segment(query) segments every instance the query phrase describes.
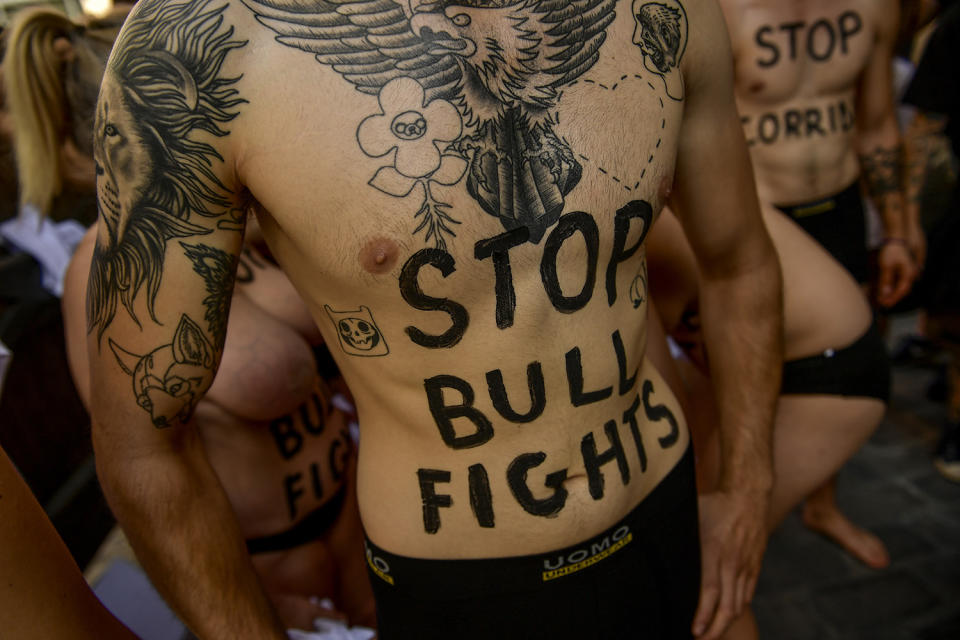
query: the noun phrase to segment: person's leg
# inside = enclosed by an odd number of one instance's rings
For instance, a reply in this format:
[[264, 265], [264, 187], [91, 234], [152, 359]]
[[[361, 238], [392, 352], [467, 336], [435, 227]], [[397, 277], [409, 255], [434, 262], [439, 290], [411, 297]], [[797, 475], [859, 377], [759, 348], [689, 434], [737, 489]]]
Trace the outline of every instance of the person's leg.
[[774, 449], [776, 477], [771, 503], [770, 526], [772, 531], [800, 501], [806, 499], [803, 515], [805, 525], [829, 537], [869, 566], [882, 567], [890, 562], [882, 542], [871, 534], [853, 524], [838, 508], [835, 499], [835, 473], [856, 452], [878, 425], [884, 413], [884, 403], [875, 399], [854, 397], [799, 395], [781, 396], [774, 436]]
[[960, 482], [960, 348], [947, 348], [950, 355], [947, 376], [947, 414], [940, 440], [935, 453], [934, 464], [942, 476], [954, 482]]
[[[779, 525], [789, 512], [805, 499], [811, 499], [823, 515], [817, 522], [827, 522], [825, 526], [817, 530], [836, 542], [859, 558], [886, 556], [886, 549], [878, 538], [852, 524], [836, 505], [833, 493], [823, 487], [831, 481], [840, 468], [862, 445], [877, 426], [884, 412], [884, 405], [880, 400], [856, 397], [798, 395], [780, 397], [773, 435], [775, 480], [772, 493], [768, 525], [771, 532]], [[725, 640], [755, 640], [759, 636], [753, 611], [749, 609], [733, 623], [724, 636]], [[868, 540], [859, 534], [865, 534], [873, 540]]]

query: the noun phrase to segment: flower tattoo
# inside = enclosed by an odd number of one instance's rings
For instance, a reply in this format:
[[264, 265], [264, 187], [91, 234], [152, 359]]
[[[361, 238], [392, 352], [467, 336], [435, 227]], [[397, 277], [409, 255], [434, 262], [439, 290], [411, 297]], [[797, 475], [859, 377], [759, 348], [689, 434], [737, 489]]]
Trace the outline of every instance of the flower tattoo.
[[451, 224], [460, 224], [445, 211], [451, 206], [434, 199], [430, 183], [450, 186], [456, 184], [462, 179], [467, 167], [467, 161], [458, 154], [440, 148], [460, 138], [463, 127], [460, 113], [449, 101], [438, 99], [425, 103], [426, 94], [421, 85], [413, 78], [399, 77], [384, 85], [379, 94], [381, 112], [368, 117], [361, 122], [357, 131], [357, 140], [362, 151], [372, 158], [382, 158], [395, 151], [392, 165], [382, 166], [368, 183], [382, 192], [395, 197], [407, 197], [418, 184], [423, 187], [423, 201], [415, 217], [423, 217], [415, 232], [424, 231], [426, 241], [433, 241], [438, 248], [445, 248], [444, 235], [455, 236]]

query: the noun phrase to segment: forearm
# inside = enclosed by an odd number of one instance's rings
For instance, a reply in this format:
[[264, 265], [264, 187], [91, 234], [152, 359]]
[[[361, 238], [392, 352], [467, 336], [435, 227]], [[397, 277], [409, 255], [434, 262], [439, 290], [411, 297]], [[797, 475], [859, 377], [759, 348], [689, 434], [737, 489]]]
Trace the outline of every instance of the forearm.
[[745, 270], [719, 277], [705, 276], [701, 285], [700, 300], [703, 331], [719, 416], [722, 463], [719, 489], [769, 492], [773, 478], [772, 466], [771, 433], [777, 398], [779, 394], [782, 364], [782, 287], [779, 263], [771, 246], [767, 255]]
[[[94, 432], [98, 472], [105, 495], [147, 574], [166, 601], [197, 636], [206, 639], [278, 639], [286, 637], [282, 626], [269, 604], [250, 562], [240, 531], [227, 498], [204, 454], [194, 429], [168, 450], [144, 455], [125, 455], [99, 438], [96, 426]], [[139, 428], [153, 429], [145, 424]]]
[[868, 194], [879, 212], [883, 226], [885, 239], [902, 239], [906, 236], [907, 224], [903, 193], [903, 151], [896, 122], [891, 120], [875, 130], [861, 132], [858, 137], [858, 150], [861, 167], [861, 174]]

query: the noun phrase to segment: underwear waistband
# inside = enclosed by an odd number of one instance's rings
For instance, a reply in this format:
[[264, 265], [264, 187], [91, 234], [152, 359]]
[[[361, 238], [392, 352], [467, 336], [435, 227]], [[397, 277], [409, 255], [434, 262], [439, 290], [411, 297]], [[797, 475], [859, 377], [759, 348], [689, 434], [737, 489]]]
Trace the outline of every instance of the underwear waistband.
[[246, 544], [248, 553], [255, 554], [289, 550], [317, 540], [324, 535], [337, 520], [345, 502], [346, 482], [344, 482], [333, 496], [327, 501], [312, 511], [290, 528], [277, 534], [247, 539]]
[[827, 213], [839, 209], [843, 209], [850, 205], [861, 206], [861, 195], [858, 179], [847, 187], [836, 194], [808, 202], [791, 205], [773, 205], [778, 209], [792, 218], [797, 219]]
[[664, 478], [631, 512], [606, 530], [582, 542], [560, 549], [534, 555], [472, 559], [423, 559], [397, 555], [384, 550], [365, 538], [366, 556], [372, 580], [381, 580], [380, 588], [396, 587], [415, 597], [419, 594], [426, 598], [455, 599], [490, 593], [530, 591], [593, 567], [604, 567], [608, 558], [642, 544], [639, 539], [646, 528], [657, 527], [660, 517], [668, 515], [675, 509], [680, 498], [689, 495], [696, 499], [693, 449], [689, 445], [682, 458]]
[[890, 364], [883, 338], [874, 321], [863, 335], [847, 346], [835, 349], [828, 349], [819, 354], [784, 362], [781, 395], [832, 395], [873, 398], [885, 402], [889, 401], [891, 379]]

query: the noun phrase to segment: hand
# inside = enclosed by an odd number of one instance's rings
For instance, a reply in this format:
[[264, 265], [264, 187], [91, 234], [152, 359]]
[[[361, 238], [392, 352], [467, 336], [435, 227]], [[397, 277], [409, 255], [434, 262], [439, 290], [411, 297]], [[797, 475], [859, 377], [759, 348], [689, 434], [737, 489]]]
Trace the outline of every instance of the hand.
[[885, 307], [891, 307], [904, 297], [909, 290], [917, 274], [917, 269], [910, 255], [906, 241], [894, 240], [886, 240], [880, 250], [878, 259], [879, 273], [876, 291], [876, 299], [879, 304]]
[[699, 496], [702, 573], [700, 598], [692, 629], [695, 636], [708, 640], [719, 638], [733, 620], [741, 615], [753, 597], [767, 540], [766, 521], [769, 496], [767, 491], [745, 492], [717, 491]]
[[905, 238], [907, 246], [914, 260], [914, 264], [918, 271], [922, 271], [925, 263], [927, 245], [925, 233], [918, 223], [908, 225]]

